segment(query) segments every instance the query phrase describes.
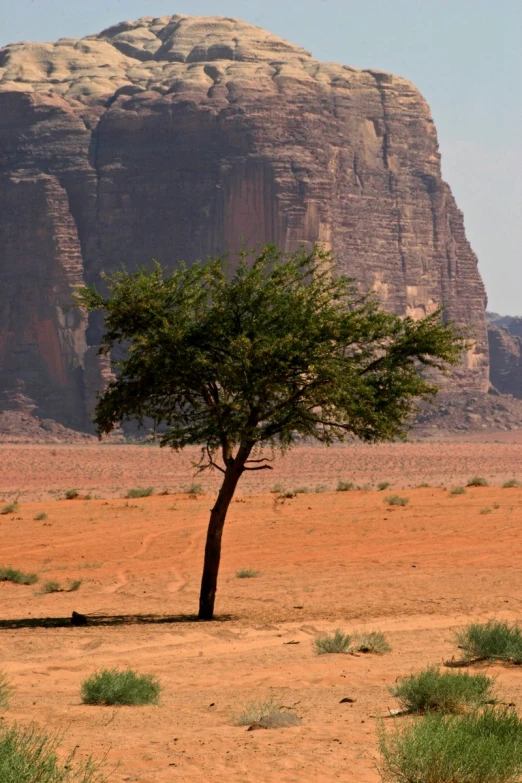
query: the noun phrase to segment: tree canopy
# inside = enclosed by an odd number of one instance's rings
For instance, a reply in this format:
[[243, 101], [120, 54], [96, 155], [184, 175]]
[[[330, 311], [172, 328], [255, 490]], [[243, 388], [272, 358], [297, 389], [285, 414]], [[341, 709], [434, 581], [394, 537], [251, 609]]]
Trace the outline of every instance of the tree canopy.
[[109, 433], [120, 421], [153, 419], [164, 426], [159, 442], [177, 450], [196, 443], [203, 448], [201, 467], [214, 466], [224, 473], [223, 483], [209, 523], [199, 614], [205, 620], [213, 616], [222, 531], [228, 506], [243, 471], [268, 468], [261, 446], [289, 447], [298, 436], [329, 444], [350, 435], [372, 442], [401, 438], [419, 400], [430, 398], [438, 388], [424, 368], [446, 369], [457, 362], [466, 345], [464, 333], [452, 323], [445, 323], [440, 309], [420, 321], [383, 311], [374, 295], [360, 292], [352, 280], [337, 274], [331, 255], [318, 247], [286, 255], [270, 244], [255, 253], [241, 252], [234, 267], [223, 257], [166, 272], [158, 265], [132, 273], [123, 270], [103, 277], [109, 294], [103, 295], [91, 287], [81, 289], [76, 300], [90, 311], [103, 310], [107, 314], [101, 352], [109, 353], [117, 344], [123, 347], [123, 357], [117, 361], [117, 375], [99, 399], [94, 419], [99, 434]]

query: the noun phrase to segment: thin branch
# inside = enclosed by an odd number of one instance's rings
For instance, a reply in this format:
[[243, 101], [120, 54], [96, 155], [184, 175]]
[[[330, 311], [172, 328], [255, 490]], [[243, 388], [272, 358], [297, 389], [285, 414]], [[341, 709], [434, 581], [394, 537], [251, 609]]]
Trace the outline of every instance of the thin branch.
[[244, 470], [247, 471], [255, 471], [268, 469], [269, 470], [273, 470], [273, 467], [270, 465], [259, 465], [261, 466], [251, 467], [246, 467], [245, 465]]

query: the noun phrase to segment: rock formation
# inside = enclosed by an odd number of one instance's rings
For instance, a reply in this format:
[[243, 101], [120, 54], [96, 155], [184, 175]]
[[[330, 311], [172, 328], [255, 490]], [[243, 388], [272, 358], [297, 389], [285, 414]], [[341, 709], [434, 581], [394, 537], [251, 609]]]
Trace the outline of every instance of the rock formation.
[[262, 30], [233, 19], [174, 16], [122, 23], [82, 40], [63, 39], [51, 44], [19, 43], [0, 49], [0, 410], [25, 405], [25, 410], [78, 428], [87, 427], [96, 392], [110, 375], [110, 367], [95, 356], [103, 324], [71, 307], [71, 292], [78, 283], [98, 284], [100, 273], [124, 262], [129, 269], [155, 258], [165, 265], [237, 249], [242, 238], [247, 245], [270, 240], [287, 249], [318, 241], [333, 249], [339, 267], [367, 288], [374, 287], [386, 308], [420, 317], [443, 304], [449, 318], [467, 324], [476, 342], [451, 382], [473, 393], [487, 390], [488, 354], [485, 320], [485, 295], [475, 256], [466, 239], [462, 217], [441, 174], [436, 132], [427, 104], [411, 82], [382, 72], [318, 62], [308, 52]]
[[493, 386], [502, 394], [509, 394], [522, 400], [522, 318], [497, 316], [496, 314], [488, 314], [488, 331], [490, 358], [490, 379]]

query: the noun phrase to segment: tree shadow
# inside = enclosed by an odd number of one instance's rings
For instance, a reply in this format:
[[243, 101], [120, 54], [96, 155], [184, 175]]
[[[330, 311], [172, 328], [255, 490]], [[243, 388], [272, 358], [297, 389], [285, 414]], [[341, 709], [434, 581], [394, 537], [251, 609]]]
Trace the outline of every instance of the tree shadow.
[[[206, 623], [210, 621], [200, 621], [196, 615], [185, 614], [173, 615], [135, 614], [137, 615], [86, 615], [86, 623], [80, 625], [72, 622], [71, 616], [65, 617], [0, 619], [0, 630], [69, 628], [74, 629], [80, 627], [110, 627], [140, 625], [182, 624], [187, 623]], [[236, 618], [231, 615], [216, 615], [211, 622], [227, 622]]]

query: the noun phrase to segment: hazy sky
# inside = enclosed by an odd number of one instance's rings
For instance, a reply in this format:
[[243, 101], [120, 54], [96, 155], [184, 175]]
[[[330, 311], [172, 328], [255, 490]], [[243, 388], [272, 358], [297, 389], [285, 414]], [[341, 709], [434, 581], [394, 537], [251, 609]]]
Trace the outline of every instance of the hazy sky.
[[364, 68], [373, 67], [398, 74], [415, 82], [429, 102], [439, 134], [444, 178], [448, 181], [465, 216], [466, 231], [476, 253], [489, 296], [489, 309], [503, 313], [522, 314], [522, 0], [21, 0], [19, 0], [0, 0], [0, 46], [19, 40], [54, 40], [60, 37], [82, 37], [122, 20], [179, 13], [235, 16], [265, 28], [311, 51], [316, 58]]

